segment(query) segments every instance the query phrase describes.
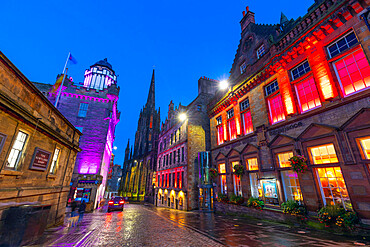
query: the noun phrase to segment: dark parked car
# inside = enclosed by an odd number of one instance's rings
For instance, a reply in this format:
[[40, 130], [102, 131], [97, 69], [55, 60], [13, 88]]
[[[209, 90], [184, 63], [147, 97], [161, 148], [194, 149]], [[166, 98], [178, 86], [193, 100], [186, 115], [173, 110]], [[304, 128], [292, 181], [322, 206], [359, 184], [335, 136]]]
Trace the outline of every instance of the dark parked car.
[[123, 210], [125, 201], [123, 197], [113, 197], [109, 200], [108, 205], [108, 212], [110, 212], [114, 210], [121, 210], [121, 211]]

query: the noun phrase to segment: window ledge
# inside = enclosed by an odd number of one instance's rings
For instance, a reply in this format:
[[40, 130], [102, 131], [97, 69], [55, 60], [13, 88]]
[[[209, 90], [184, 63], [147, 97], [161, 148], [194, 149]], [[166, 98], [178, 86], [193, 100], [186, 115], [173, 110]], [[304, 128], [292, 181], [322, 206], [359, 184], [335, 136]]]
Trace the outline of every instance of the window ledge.
[[48, 174], [47, 177], [47, 179], [51, 179], [55, 180], [57, 176], [53, 174]]
[[2, 178], [4, 176], [16, 176], [16, 178], [20, 178], [23, 174], [23, 172], [14, 170], [4, 170], [6, 169], [0, 171], [0, 178]]

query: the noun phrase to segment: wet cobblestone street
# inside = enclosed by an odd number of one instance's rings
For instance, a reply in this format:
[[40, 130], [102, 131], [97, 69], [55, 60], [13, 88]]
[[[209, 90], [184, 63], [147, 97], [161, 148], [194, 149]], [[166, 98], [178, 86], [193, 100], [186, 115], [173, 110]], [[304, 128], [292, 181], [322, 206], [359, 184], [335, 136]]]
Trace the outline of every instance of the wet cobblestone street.
[[221, 215], [215, 215], [210, 213], [186, 212], [135, 204], [126, 204], [123, 211], [108, 213], [104, 211], [85, 214], [82, 222], [76, 227], [71, 228], [63, 226], [49, 229], [45, 232], [44, 236], [29, 246], [195, 246], [221, 246], [225, 245], [232, 246], [354, 246], [355, 239], [351, 239], [341, 236], [332, 235], [319, 232], [310, 232], [306, 230], [292, 229], [283, 225]]

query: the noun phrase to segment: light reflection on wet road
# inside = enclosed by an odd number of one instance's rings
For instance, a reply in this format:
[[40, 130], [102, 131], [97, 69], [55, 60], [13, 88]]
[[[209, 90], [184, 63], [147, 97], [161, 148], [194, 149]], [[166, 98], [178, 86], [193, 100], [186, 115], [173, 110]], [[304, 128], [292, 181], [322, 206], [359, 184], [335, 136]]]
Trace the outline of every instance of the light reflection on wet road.
[[328, 235], [323, 233], [302, 230], [306, 233], [298, 233], [298, 229], [292, 229], [282, 225], [229, 216], [217, 215], [210, 213], [187, 212], [134, 204], [126, 204], [123, 211], [106, 213], [106, 211], [85, 214], [83, 222], [76, 228], [58, 227], [47, 230], [42, 238], [32, 245], [37, 246], [160, 246], [223, 246], [219, 243], [230, 246], [329, 246], [353, 246], [354, 240], [345, 238], [341, 236]]

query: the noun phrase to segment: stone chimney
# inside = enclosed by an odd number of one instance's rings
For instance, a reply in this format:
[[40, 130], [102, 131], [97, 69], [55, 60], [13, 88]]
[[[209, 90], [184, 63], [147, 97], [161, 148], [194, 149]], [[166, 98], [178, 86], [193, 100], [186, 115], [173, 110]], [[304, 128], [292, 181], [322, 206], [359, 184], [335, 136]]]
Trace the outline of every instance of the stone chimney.
[[248, 6], [246, 7], [246, 11], [247, 12], [243, 11], [243, 17], [241, 21], [240, 22], [241, 27], [242, 31], [243, 32], [246, 27], [251, 23], [255, 23], [255, 20], [254, 13], [250, 11]]

